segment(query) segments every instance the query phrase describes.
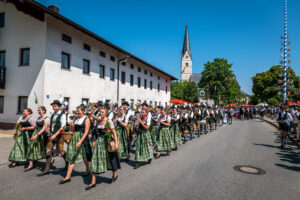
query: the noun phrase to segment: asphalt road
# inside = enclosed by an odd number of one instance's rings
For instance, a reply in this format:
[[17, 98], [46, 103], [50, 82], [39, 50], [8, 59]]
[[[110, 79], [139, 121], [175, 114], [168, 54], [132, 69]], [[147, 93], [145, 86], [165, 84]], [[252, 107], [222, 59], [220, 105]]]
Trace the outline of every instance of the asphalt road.
[[[144, 165], [137, 170], [133, 169], [134, 162], [122, 162], [122, 169], [118, 171], [118, 181], [110, 185], [111, 172], [100, 175], [97, 180], [97, 187], [89, 191], [85, 191], [86, 185], [90, 183], [91, 177], [83, 178], [84, 164], [79, 162], [75, 167], [71, 182], [64, 185], [58, 185], [59, 180], [63, 178], [64, 174], [58, 170], [64, 166], [62, 158], [56, 158], [54, 171], [52, 175], [38, 178], [36, 174], [40, 172], [38, 168], [25, 173], [23, 166], [10, 169], [6, 166], [0, 166], [0, 199], [86, 199], [160, 199], [212, 199], [233, 200], [238, 199], [265, 200], [300, 199], [300, 151], [290, 144], [286, 150], [279, 149], [278, 131], [266, 123], [256, 120], [254, 121], [236, 121], [231, 125], [227, 125], [213, 132], [195, 139], [181, 146], [178, 151], [172, 152], [170, 156], [163, 156], [149, 165]], [[232, 168], [237, 165], [249, 165], [263, 169], [266, 173], [262, 175], [254, 175], [238, 172]]]

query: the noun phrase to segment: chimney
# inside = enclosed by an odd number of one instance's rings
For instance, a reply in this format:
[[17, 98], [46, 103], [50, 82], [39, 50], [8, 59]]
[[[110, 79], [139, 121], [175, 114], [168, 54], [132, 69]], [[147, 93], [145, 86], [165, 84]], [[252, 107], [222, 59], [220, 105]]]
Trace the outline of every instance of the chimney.
[[57, 6], [53, 5], [49, 5], [48, 8], [56, 13], [59, 13], [59, 8]]

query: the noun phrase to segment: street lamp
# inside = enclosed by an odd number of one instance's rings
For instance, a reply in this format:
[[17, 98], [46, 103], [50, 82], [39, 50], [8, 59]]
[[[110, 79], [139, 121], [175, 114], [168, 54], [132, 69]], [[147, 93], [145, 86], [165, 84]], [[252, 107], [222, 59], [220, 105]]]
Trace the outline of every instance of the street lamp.
[[117, 102], [119, 106], [119, 84], [120, 72], [120, 68], [119, 70], [120, 66], [120, 62], [127, 62], [127, 61], [130, 56], [126, 55], [125, 57], [118, 60], [117, 65]]

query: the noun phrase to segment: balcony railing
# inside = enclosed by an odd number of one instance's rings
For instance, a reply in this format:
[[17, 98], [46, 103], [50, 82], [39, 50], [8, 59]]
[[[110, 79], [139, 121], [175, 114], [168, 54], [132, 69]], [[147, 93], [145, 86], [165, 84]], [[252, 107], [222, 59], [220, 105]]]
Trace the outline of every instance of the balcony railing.
[[5, 89], [6, 77], [6, 67], [0, 67], [0, 89]]

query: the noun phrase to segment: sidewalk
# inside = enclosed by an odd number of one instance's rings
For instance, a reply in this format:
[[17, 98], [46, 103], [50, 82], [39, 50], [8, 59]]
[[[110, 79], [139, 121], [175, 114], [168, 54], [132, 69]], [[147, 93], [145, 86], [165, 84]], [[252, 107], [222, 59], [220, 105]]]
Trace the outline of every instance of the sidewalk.
[[12, 130], [0, 130], [0, 166], [3, 165], [5, 165], [9, 163], [8, 158], [11, 148], [12, 147], [14, 143], [13, 136], [14, 131]]
[[[264, 117], [264, 121], [270, 124], [278, 129], [279, 129], [279, 126], [277, 121], [269, 118], [268, 117]], [[300, 141], [296, 139], [296, 135], [294, 134], [290, 134], [290, 132], [288, 136], [289, 138], [293, 143], [299, 147], [300, 147]], [[259, 119], [261, 119], [260, 116]]]

